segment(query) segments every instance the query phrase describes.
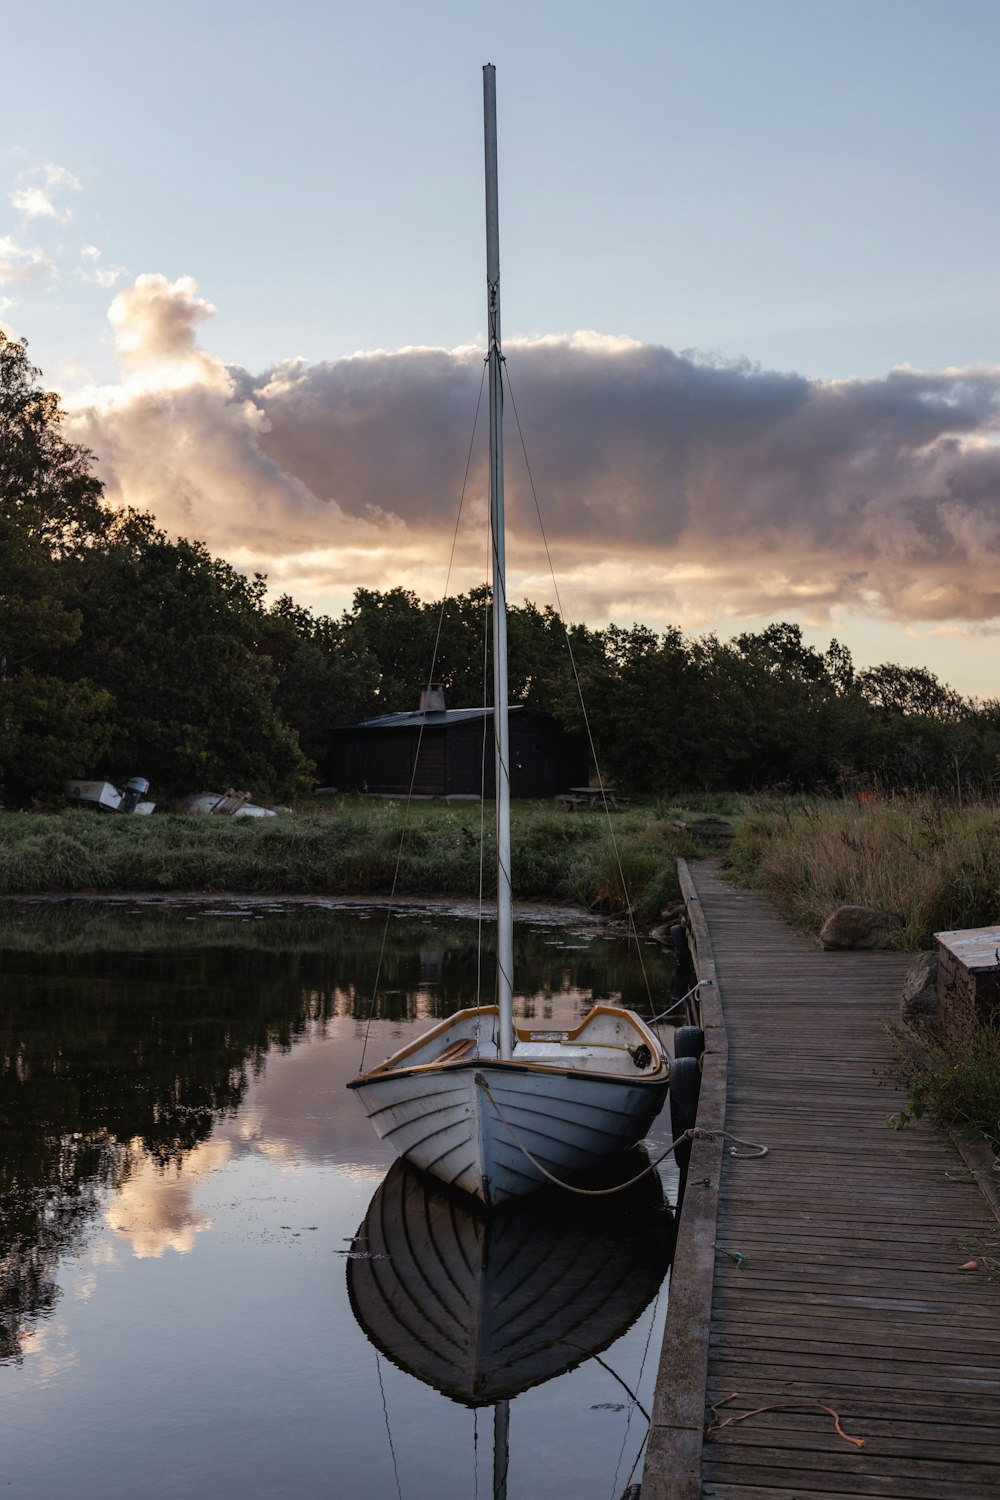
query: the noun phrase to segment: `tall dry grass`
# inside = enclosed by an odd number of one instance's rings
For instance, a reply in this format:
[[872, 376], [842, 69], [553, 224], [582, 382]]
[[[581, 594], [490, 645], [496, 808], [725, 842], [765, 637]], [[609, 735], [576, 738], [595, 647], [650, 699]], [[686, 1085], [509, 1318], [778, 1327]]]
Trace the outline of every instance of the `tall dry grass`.
[[862, 802], [850, 799], [747, 799], [726, 866], [737, 881], [765, 890], [781, 913], [796, 926], [815, 935], [830, 912], [841, 904], [876, 905], [903, 917], [893, 943], [900, 949], [930, 947], [933, 932], [1000, 923], [1000, 807], [990, 800], [960, 806], [928, 795], [901, 800]]

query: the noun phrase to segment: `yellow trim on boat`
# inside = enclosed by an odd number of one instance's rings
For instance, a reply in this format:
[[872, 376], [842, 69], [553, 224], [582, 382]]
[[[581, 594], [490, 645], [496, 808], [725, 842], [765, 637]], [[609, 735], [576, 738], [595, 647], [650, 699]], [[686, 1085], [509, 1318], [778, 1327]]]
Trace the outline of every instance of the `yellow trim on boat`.
[[[492, 1005], [459, 1011], [442, 1021], [384, 1061], [351, 1082], [355, 1084], [398, 1071], [421, 1073], [452, 1067], [467, 1066], [474, 1061], [495, 1066], [503, 1061], [498, 1057], [468, 1057], [466, 1048], [456, 1044], [437, 1057], [423, 1063], [407, 1064], [405, 1059], [418, 1051], [424, 1050], [433, 1039], [454, 1028], [463, 1021], [498, 1015], [498, 1006]], [[587, 1076], [631, 1083], [660, 1081], [669, 1071], [669, 1061], [663, 1054], [656, 1038], [640, 1017], [622, 1007], [599, 1004], [592, 1007], [577, 1027], [567, 1030], [515, 1028], [516, 1040], [528, 1044], [539, 1037], [554, 1045], [574, 1045], [595, 1017], [602, 1015], [626, 1019], [629, 1026], [650, 1048], [653, 1058], [660, 1057], [660, 1066], [631, 1078], [597, 1069], [587, 1070]], [[566, 1072], [566, 1065], [553, 1060], [544, 1062], [515, 1057], [502, 1064], [517, 1070], [560, 1074]], [[594, 1049], [628, 1050], [622, 1043], [594, 1042]], [[461, 1042], [475, 1042], [475, 1038], [461, 1038]]]

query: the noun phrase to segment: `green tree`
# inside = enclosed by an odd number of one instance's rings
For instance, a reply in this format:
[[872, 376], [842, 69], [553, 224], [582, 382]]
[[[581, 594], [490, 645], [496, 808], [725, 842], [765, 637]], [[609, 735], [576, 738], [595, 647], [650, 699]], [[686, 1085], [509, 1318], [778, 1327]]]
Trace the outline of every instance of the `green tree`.
[[875, 707], [900, 715], [914, 715], [955, 723], [968, 715], [969, 705], [959, 694], [938, 679], [934, 673], [922, 668], [906, 667], [893, 663], [885, 663], [859, 674], [857, 681], [862, 696]]
[[804, 643], [799, 626], [785, 621], [723, 643], [711, 635], [692, 646], [699, 673], [692, 715], [698, 727], [698, 766], [704, 784], [719, 789], [750, 789], [782, 784], [816, 788], [836, 784], [853, 758], [853, 747], [864, 726], [864, 711], [853, 688], [853, 671], [848, 654], [834, 642], [825, 657]]
[[[351, 610], [342, 617], [335, 647], [366, 666], [370, 684], [369, 713], [415, 710], [422, 690], [431, 678], [443, 687], [449, 707], [478, 707], [486, 699], [492, 701], [491, 590], [485, 585], [443, 600], [423, 603], [410, 591], [399, 587], [385, 592], [357, 589]], [[580, 716], [578, 708], [568, 701], [572, 680], [565, 626], [551, 608], [540, 610], [528, 602], [508, 609], [508, 668], [510, 701]], [[585, 627], [574, 627], [584, 637], [590, 634]]]
[[42, 372], [28, 360], [26, 340], [10, 339], [0, 330], [0, 497], [5, 515], [18, 521], [26, 534], [58, 554], [76, 549], [103, 533], [110, 519], [103, 502], [103, 487], [93, 471], [93, 456], [85, 447], [67, 441], [60, 430], [64, 416], [55, 393], [43, 390], [37, 383]]
[[67, 677], [67, 653], [80, 636], [82, 615], [66, 601], [64, 558], [100, 536], [105, 522], [99, 481], [90, 473], [88, 451], [65, 441], [58, 430], [62, 415], [54, 395], [37, 387], [38, 371], [28, 362], [26, 342], [9, 339], [0, 331], [0, 794], [17, 803], [58, 794], [63, 777], [80, 772], [105, 750], [110, 733], [111, 698], [85, 678]]
[[601, 771], [634, 791], [667, 791], [691, 783], [691, 703], [697, 670], [681, 632], [672, 627], [660, 636], [644, 625], [634, 624], [628, 630], [614, 625], [574, 641], [587, 713]]
[[360, 633], [351, 632], [343, 622], [316, 616], [284, 594], [262, 616], [259, 623], [261, 648], [278, 680], [273, 703], [284, 721], [296, 731], [304, 754], [319, 767], [321, 777], [329, 750], [331, 726], [362, 718], [374, 702], [379, 670]]
[[288, 797], [299, 789], [311, 772], [294, 731], [283, 721], [276, 705], [278, 679], [259, 647], [265, 580], [258, 575], [249, 580], [227, 563], [213, 559], [202, 544], [185, 540], [169, 541], [148, 516], [128, 511], [115, 518], [103, 543], [76, 558], [70, 567], [71, 597], [79, 607], [84, 626], [72, 656], [80, 671], [113, 695], [117, 711], [106, 763], [114, 778], [143, 773], [160, 796], [237, 784], [259, 796]]
[[369, 710], [374, 713], [393, 713], [417, 708], [421, 689], [426, 686], [431, 668], [434, 637], [429, 627], [429, 611], [410, 590], [399, 587], [385, 592], [363, 589], [355, 591], [352, 610], [343, 617], [344, 637], [356, 654], [368, 656], [375, 666], [376, 674]]
[[508, 616], [511, 700], [554, 713], [567, 727], [582, 728], [581, 708], [573, 671], [573, 664], [592, 681], [603, 672], [603, 653], [598, 636], [586, 626], [568, 627], [550, 604], [541, 609], [528, 600], [521, 605], [510, 608]]

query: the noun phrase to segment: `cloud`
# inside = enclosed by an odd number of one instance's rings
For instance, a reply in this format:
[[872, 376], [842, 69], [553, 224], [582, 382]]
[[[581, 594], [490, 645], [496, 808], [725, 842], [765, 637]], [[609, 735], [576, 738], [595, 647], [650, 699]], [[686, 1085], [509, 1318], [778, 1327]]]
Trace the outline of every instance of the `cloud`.
[[197, 286], [191, 277], [183, 277], [172, 283], [162, 276], [144, 275], [114, 299], [109, 314], [121, 365], [128, 379], [147, 378], [154, 384], [168, 378], [172, 384], [196, 384], [203, 373], [223, 370], [218, 361], [197, 349], [197, 324], [214, 316], [215, 308], [197, 295]]
[[116, 1237], [127, 1242], [138, 1259], [159, 1258], [169, 1249], [183, 1255], [195, 1248], [196, 1235], [212, 1227], [212, 1215], [195, 1204], [194, 1196], [201, 1179], [225, 1165], [230, 1155], [229, 1143], [210, 1140], [202, 1143], [186, 1154], [182, 1165], [160, 1167], [148, 1158], [143, 1158], [141, 1165], [119, 1190], [106, 1211], [106, 1222]]
[[127, 273], [122, 266], [105, 266], [100, 264], [102, 253], [95, 245], [85, 245], [79, 254], [84, 265], [81, 275], [83, 280], [95, 283], [103, 288], [110, 289]]
[[399, 530], [393, 516], [354, 517], [335, 502], [320, 499], [296, 473], [284, 470], [261, 444], [269, 420], [253, 394], [253, 381], [198, 346], [197, 327], [215, 313], [192, 279], [145, 275], [115, 297], [110, 312], [123, 379], [117, 387], [89, 387], [67, 400], [70, 430], [96, 452], [111, 502], [149, 508], [169, 532], [202, 538], [213, 551], [248, 569], [267, 568], [279, 582], [319, 570], [327, 577], [331, 568], [350, 591], [372, 555], [394, 544]]
[[[744, 619], [785, 613], [820, 625], [837, 606], [884, 619], [937, 622], [1000, 619], [1000, 367], [927, 372], [901, 368], [880, 379], [824, 382], [592, 332], [508, 342], [508, 458], [511, 594], [541, 598], [547, 570], [512, 413], [516, 402], [566, 610], [575, 618], [668, 618], [689, 629], [723, 612]], [[322, 608], [344, 600], [355, 586], [405, 584], [430, 597], [441, 591], [483, 369], [482, 348], [381, 350], [323, 364], [286, 360], [257, 376], [227, 366], [198, 345], [198, 330], [214, 312], [190, 278], [141, 277], [117, 296], [110, 311], [123, 372], [119, 386], [81, 394], [73, 410], [78, 433], [98, 454], [111, 498], [150, 507], [167, 529], [196, 535], [239, 565], [267, 570], [273, 583]], [[473, 460], [452, 588], [482, 577], [486, 471], [481, 444]]]
[[[57, 272], [56, 266], [38, 249], [19, 245], [12, 236], [0, 236], [0, 286], [8, 286], [20, 289], [27, 289], [55, 279]], [[13, 305], [8, 301], [5, 306]]]
[[20, 173], [17, 179], [18, 185], [10, 196], [10, 201], [24, 224], [36, 219], [50, 219], [61, 224], [68, 224], [72, 218], [72, 210], [67, 207], [59, 209], [54, 201], [57, 193], [63, 190], [78, 191], [82, 188], [79, 180], [68, 170], [53, 163], [47, 163], [42, 166], [29, 169]]

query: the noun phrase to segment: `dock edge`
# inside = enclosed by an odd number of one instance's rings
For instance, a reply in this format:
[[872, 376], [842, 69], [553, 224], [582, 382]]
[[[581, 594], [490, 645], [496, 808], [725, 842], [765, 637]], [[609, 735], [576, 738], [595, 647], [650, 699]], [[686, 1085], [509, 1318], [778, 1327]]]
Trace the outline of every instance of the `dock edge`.
[[[641, 1500], [700, 1500], [702, 1489], [701, 1463], [704, 1437], [711, 1311], [716, 1251], [716, 1225], [724, 1141], [720, 1133], [712, 1138], [697, 1138], [693, 1141], [669, 1290], [669, 1298], [647, 1452], [641, 1485]], [[722, 1132], [726, 1119], [728, 1043], [711, 940], [702, 906], [686, 861], [678, 860], [678, 872], [689, 925], [689, 939], [697, 978], [712, 981], [701, 993], [701, 1019], [706, 1040], [697, 1119], [699, 1129]]]

